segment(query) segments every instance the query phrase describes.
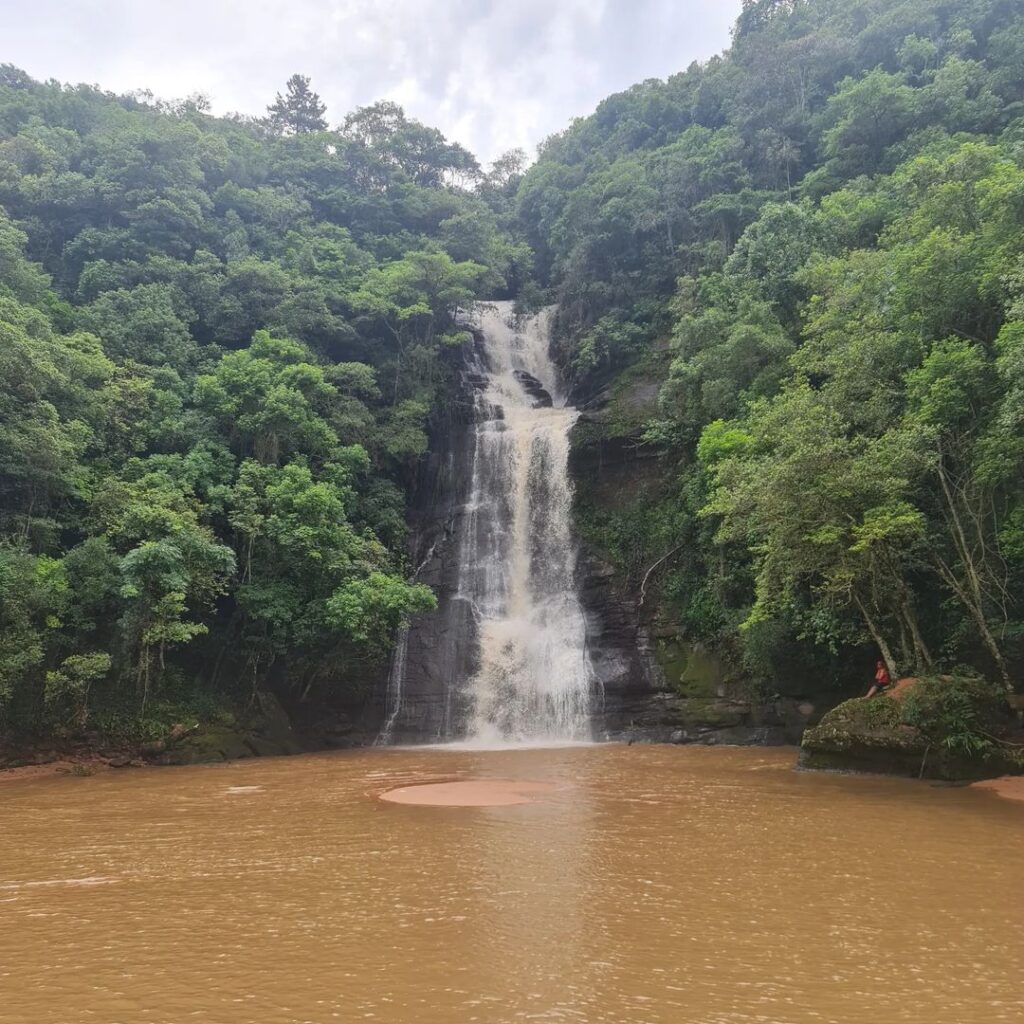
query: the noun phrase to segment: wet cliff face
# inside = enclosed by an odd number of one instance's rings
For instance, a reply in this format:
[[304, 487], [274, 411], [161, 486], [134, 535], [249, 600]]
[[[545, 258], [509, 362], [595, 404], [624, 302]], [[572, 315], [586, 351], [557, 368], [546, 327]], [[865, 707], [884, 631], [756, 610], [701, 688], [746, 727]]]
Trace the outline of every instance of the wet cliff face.
[[[459, 596], [460, 544], [471, 491], [476, 410], [475, 392], [486, 384], [477, 374], [463, 372], [444, 415], [433, 422], [428, 455], [421, 464], [413, 492], [409, 518], [411, 558], [417, 569], [417, 580], [431, 587], [438, 599], [438, 611], [414, 617], [397, 655], [405, 664], [391, 667], [402, 672], [400, 701], [387, 707], [394, 694], [382, 693], [372, 712], [379, 732], [391, 715], [389, 743], [433, 743], [452, 738], [456, 724], [468, 714], [468, 700], [455, 689], [452, 678], [465, 679], [474, 673], [479, 657], [479, 642], [472, 607]], [[457, 356], [464, 367], [474, 362], [472, 348], [481, 344], [478, 336]]]
[[657, 697], [670, 689], [659, 660], [659, 618], [656, 595], [640, 598], [638, 581], [628, 578], [620, 559], [601, 545], [602, 529], [587, 528], [595, 523], [630, 517], [630, 510], [657, 505], [666, 485], [666, 467], [651, 449], [638, 443], [648, 420], [657, 413], [657, 398], [664, 371], [659, 354], [648, 362], [626, 371], [601, 388], [580, 386], [577, 396], [582, 412], [573, 430], [570, 469], [575, 484], [580, 558], [580, 586], [590, 625], [594, 660], [604, 700], [598, 703], [596, 731], [608, 739], [669, 738], [674, 728], [665, 733], [651, 727], [651, 710], [658, 707]]
[[[459, 597], [460, 543], [472, 484], [473, 436], [472, 395], [465, 393], [455, 407], [458, 412], [440, 423], [419, 478], [410, 517], [413, 556], [420, 567], [418, 580], [432, 587], [438, 598], [438, 611], [415, 617], [406, 638], [404, 678], [401, 706], [392, 727], [392, 743], [432, 742], [452, 738], [459, 723], [469, 714], [468, 699], [454, 691], [452, 675], [465, 680], [477, 670], [480, 642], [471, 606]], [[585, 547], [578, 562], [578, 588], [586, 619], [587, 645], [594, 676], [592, 703], [593, 735], [600, 740], [635, 736], [639, 723], [650, 710], [652, 698], [666, 687], [655, 657], [655, 644], [642, 620], [637, 597], [623, 590], [613, 567]], [[616, 455], [606, 450], [574, 445], [570, 460], [572, 478], [604, 479], [630, 473], [625, 461], [615, 468]], [[385, 694], [374, 712], [382, 723], [387, 714]]]
[[[596, 694], [593, 704], [594, 736], [603, 739], [636, 738], [639, 724], [649, 709], [654, 696], [665, 689], [665, 679], [656, 659], [656, 643], [643, 614], [639, 596], [625, 584], [620, 573], [595, 549], [582, 541], [579, 563], [579, 589], [587, 617], [589, 645], [596, 678]], [[640, 463], [622, 445], [592, 438], [589, 428], [591, 421], [585, 414], [573, 432], [570, 471], [578, 493], [588, 500], [615, 502], [618, 495], [632, 493], [642, 484], [648, 467]]]

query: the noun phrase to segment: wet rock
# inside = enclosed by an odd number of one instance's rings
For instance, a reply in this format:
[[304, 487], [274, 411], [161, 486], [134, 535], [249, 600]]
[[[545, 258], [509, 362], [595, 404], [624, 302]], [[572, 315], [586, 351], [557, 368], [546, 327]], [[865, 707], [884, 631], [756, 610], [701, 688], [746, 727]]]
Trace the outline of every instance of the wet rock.
[[[448, 412], [432, 424], [428, 455], [421, 461], [413, 488], [409, 517], [411, 561], [418, 569], [416, 579], [432, 588], [438, 600], [438, 611], [412, 617], [406, 641], [404, 682], [400, 713], [392, 724], [391, 741], [397, 743], [426, 743], [449, 737], [465, 711], [458, 694], [451, 694], [451, 678], [469, 678], [474, 668], [477, 649], [477, 627], [471, 606], [459, 597], [460, 538], [470, 496], [474, 451], [474, 390], [487, 386], [487, 377], [465, 370], [461, 377], [461, 390], [456, 403], [463, 413]], [[332, 747], [374, 742], [391, 712], [387, 673], [383, 672], [373, 688], [373, 696], [361, 717], [334, 726], [327, 740]], [[453, 355], [471, 367], [478, 338]]]
[[533, 408], [549, 408], [553, 406], [553, 401], [551, 395], [539, 380], [526, 371], [516, 370], [513, 374], [533, 401]]
[[780, 708], [771, 705], [763, 706], [740, 701], [695, 699], [662, 692], [648, 696], [632, 705], [632, 717], [624, 725], [608, 730], [603, 739], [681, 744], [716, 745], [782, 745], [794, 742]]

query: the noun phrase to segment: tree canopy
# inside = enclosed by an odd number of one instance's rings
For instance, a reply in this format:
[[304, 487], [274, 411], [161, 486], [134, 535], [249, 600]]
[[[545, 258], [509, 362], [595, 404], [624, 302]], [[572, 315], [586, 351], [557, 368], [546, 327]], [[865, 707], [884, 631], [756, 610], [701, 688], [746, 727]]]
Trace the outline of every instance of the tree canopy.
[[86, 87], [41, 83], [6, 65], [0, 77], [0, 435], [0, 728], [90, 728], [111, 714], [135, 716], [188, 692], [249, 693], [266, 685], [296, 699], [357, 693], [387, 662], [392, 637], [407, 615], [433, 605], [432, 593], [412, 579], [405, 552], [405, 493], [427, 444], [429, 422], [458, 375], [459, 308], [517, 286], [529, 271], [529, 253], [513, 228], [508, 196], [514, 161], [489, 180], [494, 202], [472, 189], [480, 170], [468, 152], [388, 103], [357, 111], [333, 132], [308, 78], [294, 74], [262, 120], [211, 117], [202, 103], [161, 104]]
[[612, 395], [611, 430], [615, 429], [615, 396], [644, 375], [660, 383], [659, 407], [629, 426], [631, 444], [659, 456], [663, 485], [642, 505], [582, 510], [584, 531], [629, 575], [659, 563], [663, 617], [679, 622], [685, 638], [711, 645], [771, 692], [795, 676], [849, 684], [876, 649], [902, 674], [967, 664], [1010, 685], [1024, 663], [1024, 568], [1019, 541], [1024, 481], [1017, 378], [1024, 240], [1024, 11], [1005, 0], [745, 0], [730, 51], [663, 81], [648, 80], [602, 102], [595, 113], [547, 140], [517, 190], [516, 203], [540, 281], [559, 302], [559, 348], [581, 401]]

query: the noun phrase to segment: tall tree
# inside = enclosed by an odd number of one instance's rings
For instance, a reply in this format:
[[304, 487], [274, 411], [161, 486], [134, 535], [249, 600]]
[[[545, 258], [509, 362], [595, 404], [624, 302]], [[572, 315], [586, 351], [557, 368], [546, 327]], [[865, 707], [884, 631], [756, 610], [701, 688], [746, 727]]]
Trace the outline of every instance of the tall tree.
[[322, 103], [318, 94], [311, 89], [309, 77], [294, 73], [287, 81], [285, 94], [277, 93], [274, 103], [268, 106], [268, 121], [273, 130], [281, 134], [294, 135], [326, 130], [327, 126], [324, 116], [327, 106]]

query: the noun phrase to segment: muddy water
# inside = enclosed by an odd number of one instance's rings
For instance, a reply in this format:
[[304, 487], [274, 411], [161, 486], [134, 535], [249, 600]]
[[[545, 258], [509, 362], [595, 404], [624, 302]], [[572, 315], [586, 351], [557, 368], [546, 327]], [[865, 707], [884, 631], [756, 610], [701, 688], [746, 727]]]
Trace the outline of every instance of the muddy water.
[[[939, 789], [904, 781], [794, 773], [792, 751], [605, 747], [489, 753], [390, 750], [0, 783], [0, 1020], [5, 1024], [326, 1024], [330, 1021], [433, 1024], [569, 1021], [664, 1024], [989, 1024], [1023, 1019], [1024, 996], [1019, 973], [1024, 950], [1023, 807], [982, 791]], [[374, 795], [389, 787], [472, 778], [554, 782], [536, 789], [531, 803], [489, 808], [410, 806], [383, 802]]]

